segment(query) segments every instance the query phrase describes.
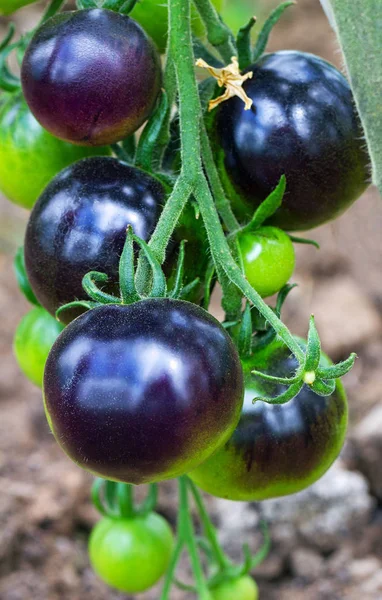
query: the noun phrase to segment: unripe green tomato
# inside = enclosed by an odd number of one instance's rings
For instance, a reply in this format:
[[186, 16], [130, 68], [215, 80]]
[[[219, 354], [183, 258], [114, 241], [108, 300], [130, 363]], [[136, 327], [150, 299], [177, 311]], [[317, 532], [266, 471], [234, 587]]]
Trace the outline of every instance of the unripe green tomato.
[[11, 14], [21, 8], [36, 1], [37, 0], [0, 0], [0, 15], [7, 15]]
[[173, 536], [170, 526], [164, 518], [154, 512], [144, 517], [137, 517], [129, 519], [114, 519], [106, 517], [99, 521], [91, 533], [89, 541], [89, 553], [90, 561], [94, 570], [105, 583], [114, 588], [123, 592], [131, 594], [142, 592], [154, 586], [165, 573], [169, 565], [173, 548]]
[[217, 587], [211, 590], [211, 595], [213, 600], [258, 600], [259, 596], [258, 588], [256, 583], [249, 575], [230, 580], [223, 583]]
[[35, 307], [22, 318], [16, 330], [14, 338], [14, 353], [18, 364], [25, 376], [37, 386], [42, 387], [43, 376], [46, 360], [53, 344], [64, 327], [42, 307]]
[[36, 120], [29, 109], [21, 94], [15, 93], [7, 97], [5, 102], [0, 105], [0, 191], [11, 201], [27, 209], [31, 209], [43, 190], [52, 178], [64, 168], [82, 158], [95, 155], [107, 155], [112, 153], [109, 147], [99, 148], [75, 146], [69, 143], [59, 140], [46, 131]]
[[[137, 21], [154, 41], [162, 54], [166, 50], [168, 27], [168, 0], [144, 0], [144, 2], [137, 2], [130, 16]], [[199, 37], [203, 35], [204, 31], [204, 27], [194, 7], [192, 7], [192, 29], [194, 34]], [[224, 0], [212, 0], [212, 1], [219, 13], [222, 9], [224, 4]]]
[[245, 233], [239, 235], [238, 239], [243, 261], [245, 275], [249, 282], [262, 297], [268, 297], [278, 292], [289, 280], [294, 271], [295, 263], [295, 253], [293, 245], [288, 235], [280, 229], [269, 226], [264, 226], [253, 232]]

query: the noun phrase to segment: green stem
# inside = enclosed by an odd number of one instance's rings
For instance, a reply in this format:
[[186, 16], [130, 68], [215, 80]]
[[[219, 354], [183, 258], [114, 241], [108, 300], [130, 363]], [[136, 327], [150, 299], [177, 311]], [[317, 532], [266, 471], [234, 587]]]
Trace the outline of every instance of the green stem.
[[300, 363], [304, 360], [304, 353], [289, 330], [275, 314], [273, 310], [265, 303], [257, 292], [252, 287], [244, 277], [239, 267], [235, 262], [231, 254], [227, 240], [222, 229], [209, 187], [204, 177], [199, 180], [194, 194], [200, 208], [202, 216], [206, 229], [212, 254], [215, 264], [220, 264], [228, 278], [240, 289], [245, 297], [250, 300], [294, 354]]
[[230, 30], [221, 20], [213, 4], [208, 0], [193, 0], [196, 7], [206, 28], [208, 41], [218, 50], [223, 59], [227, 64], [231, 62], [231, 58], [237, 55], [237, 50], [233, 42], [233, 36]]
[[188, 482], [200, 515], [206, 536], [209, 541], [214, 553], [217, 563], [221, 570], [224, 570], [232, 564], [222, 549], [219, 543], [216, 530], [211, 521], [208, 513], [206, 509], [202, 498], [196, 485], [188, 478]]
[[201, 130], [201, 146], [203, 162], [207, 173], [213, 195], [215, 199], [216, 208], [226, 227], [229, 232], [233, 232], [241, 228], [232, 210], [231, 205], [226, 195], [217, 170], [210, 143], [204, 123]]
[[180, 559], [184, 546], [183, 540], [178, 537], [174, 551], [171, 560], [169, 567], [166, 573], [161, 595], [159, 600], [169, 600], [170, 598], [169, 594], [174, 580], [175, 576], [176, 569]]
[[40, 21], [38, 26], [40, 26], [57, 13], [61, 8], [66, 0], [52, 0], [52, 1], [44, 13]]

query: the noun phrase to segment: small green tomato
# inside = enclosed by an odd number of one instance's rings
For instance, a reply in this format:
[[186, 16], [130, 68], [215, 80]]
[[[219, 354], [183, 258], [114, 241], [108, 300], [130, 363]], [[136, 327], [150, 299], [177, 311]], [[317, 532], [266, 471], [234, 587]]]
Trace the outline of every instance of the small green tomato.
[[239, 246], [241, 251], [245, 275], [249, 282], [262, 297], [268, 297], [278, 292], [289, 280], [294, 271], [295, 263], [295, 253], [293, 245], [288, 235], [280, 229], [269, 226], [264, 226], [253, 232], [245, 232], [239, 235]]
[[145, 591], [155, 585], [167, 570], [171, 558], [173, 547], [173, 535], [169, 525], [165, 519], [156, 513], [151, 513], [144, 517], [137, 517], [129, 519], [120, 519], [104, 518], [96, 525], [91, 534], [89, 542], [89, 553], [90, 561], [94, 570], [105, 583], [114, 588], [126, 593], [133, 594]]
[[22, 318], [16, 330], [13, 343], [15, 357], [20, 368], [26, 377], [36, 385], [42, 388], [43, 375], [46, 361], [51, 348], [63, 328], [61, 324], [42, 307], [35, 307]]
[[259, 594], [257, 585], [253, 579], [249, 576], [242, 576], [242, 577], [225, 582], [211, 590], [211, 593], [213, 600], [258, 600]]

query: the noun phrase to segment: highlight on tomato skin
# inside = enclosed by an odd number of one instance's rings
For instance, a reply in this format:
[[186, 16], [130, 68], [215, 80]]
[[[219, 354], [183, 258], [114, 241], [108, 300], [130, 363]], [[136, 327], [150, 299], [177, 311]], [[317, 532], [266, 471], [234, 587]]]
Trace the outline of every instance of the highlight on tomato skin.
[[[118, 291], [119, 273], [119, 261], [126, 238], [126, 227], [131, 224], [135, 233], [147, 242], [158, 221], [165, 199], [165, 192], [161, 183], [154, 177], [111, 157], [95, 157], [80, 161], [62, 171], [46, 188], [33, 209], [28, 222], [24, 247], [26, 268], [29, 281], [40, 303], [53, 315], [60, 306], [78, 299], [88, 299], [82, 287], [82, 277], [91, 270], [104, 272], [109, 276], [111, 291]], [[67, 323], [80, 313], [73, 311], [59, 317]]]
[[105, 517], [98, 522], [92, 531], [89, 540], [89, 556], [92, 567], [101, 579], [110, 586], [123, 592], [131, 594], [142, 592], [152, 587], [159, 581], [166, 571], [170, 562], [174, 545], [173, 535], [170, 526], [164, 518], [155, 513], [151, 513], [146, 516], [127, 519], [120, 518], [118, 519]]
[[246, 111], [242, 99], [234, 98], [222, 103], [216, 111], [211, 130], [221, 177], [239, 219], [247, 219], [276, 186], [282, 174], [286, 175], [287, 187], [282, 205], [270, 220], [270, 224], [288, 230], [307, 230], [327, 222], [341, 215], [363, 192], [370, 183], [369, 158], [350, 87], [344, 76], [333, 66], [318, 56], [293, 50], [285, 50], [265, 55], [246, 70], [253, 72], [253, 77], [244, 83], [243, 88], [254, 104]]
[[13, 93], [5, 96], [4, 103], [0, 103], [0, 190], [9, 200], [29, 210], [33, 207], [39, 196], [48, 184], [62, 169], [83, 158], [96, 155], [111, 155], [111, 147], [92, 147], [76, 146], [58, 139], [46, 131], [36, 120], [30, 111], [21, 93]]
[[[306, 384], [294, 399], [283, 405], [272, 405], [259, 401], [253, 403], [253, 399], [262, 395], [273, 397], [282, 392], [286, 387], [251, 375], [251, 370], [256, 369], [271, 375], [291, 378], [297, 366], [297, 362], [286, 347], [279, 342], [275, 342], [244, 365], [246, 388], [243, 410], [239, 423], [230, 440], [205, 462], [188, 475], [201, 489], [215, 496], [237, 501], [259, 501], [295, 493], [309, 486], [322, 476], [338, 456], [343, 445], [347, 430], [348, 412], [346, 396], [341, 381], [337, 382], [336, 391], [329, 397], [318, 396]], [[331, 363], [324, 357], [325, 366]]]
[[23, 91], [27, 102], [33, 114], [43, 127], [59, 138], [72, 143], [87, 146], [100, 146], [114, 143], [125, 138], [137, 130], [147, 119], [153, 111], [162, 84], [160, 58], [153, 43], [143, 30], [133, 19], [109, 10], [97, 9], [59, 13], [51, 18], [38, 29], [28, 47], [23, 60], [21, 74]]
[[243, 400], [243, 373], [237, 351], [230, 337], [217, 320], [200, 307], [185, 301], [157, 298], [143, 300], [130, 305], [107, 305], [93, 309], [80, 316], [66, 327], [49, 354], [44, 374], [44, 398], [46, 412], [51, 429], [63, 451], [81, 467], [103, 478], [135, 484], [148, 483], [176, 477], [193, 469], [227, 441], [238, 422]]

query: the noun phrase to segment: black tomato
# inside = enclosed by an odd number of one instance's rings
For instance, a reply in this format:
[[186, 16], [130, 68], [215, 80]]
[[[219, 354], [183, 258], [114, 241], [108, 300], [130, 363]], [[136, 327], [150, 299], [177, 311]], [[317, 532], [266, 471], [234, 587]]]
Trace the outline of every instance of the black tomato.
[[229, 438], [239, 419], [243, 398], [243, 372], [237, 352], [229, 336], [215, 318], [198, 306], [183, 301], [167, 299], [147, 299], [128, 306], [109, 305], [93, 309], [80, 316], [64, 329], [50, 352], [46, 365], [44, 379], [45, 408], [52, 431], [65, 453], [81, 467], [104, 478], [137, 484], [175, 477], [193, 469]]
[[338, 381], [335, 393], [328, 397], [320, 397], [306, 385], [294, 399], [283, 405], [269, 405], [257, 400], [253, 405], [252, 400], [261, 394], [276, 396], [286, 387], [270, 383], [250, 374], [250, 369], [258, 369], [272, 375], [291, 376], [297, 367], [297, 363], [290, 351], [279, 343], [275, 343], [245, 367], [246, 388], [243, 410], [238, 426], [229, 441], [189, 476], [204, 490], [216, 496], [233, 500], [258, 501], [295, 493], [309, 486], [322, 476], [337, 457], [342, 447], [346, 433], [348, 412], [346, 398], [342, 385]]
[[[82, 160], [65, 169], [53, 179], [38, 200], [30, 216], [26, 232], [24, 249], [27, 274], [33, 290], [40, 303], [53, 315], [61, 305], [79, 299], [88, 299], [82, 287], [82, 278], [89, 270], [101, 271], [109, 276], [112, 288], [118, 285], [118, 269], [120, 256], [125, 242], [127, 225], [132, 225], [135, 234], [147, 241], [158, 220], [165, 197], [163, 186], [153, 177], [114, 158], [104, 157], [95, 157]], [[69, 321], [74, 317], [71, 311], [63, 316], [64, 321]]]
[[253, 71], [253, 78], [245, 82], [243, 87], [254, 104], [247, 112], [240, 98], [234, 98], [222, 104], [218, 110], [214, 127], [220, 171], [238, 215], [244, 218], [251, 216], [258, 205], [276, 186], [282, 173], [286, 175], [287, 188], [283, 204], [271, 219], [271, 223], [287, 230], [306, 230], [326, 222], [340, 215], [360, 196], [367, 186], [369, 177], [368, 166], [369, 160], [363, 135], [348, 82], [336, 68], [317, 56], [295, 51], [282, 51], [264, 56], [247, 70]]
[[47, 21], [35, 34], [26, 52], [22, 66], [22, 82], [25, 98], [33, 114], [43, 127], [59, 138], [81, 145], [99, 145], [110, 144], [124, 138], [138, 129], [153, 110], [161, 85], [161, 72], [159, 56], [153, 43], [143, 30], [133, 19], [109, 10], [93, 9], [58, 14]]

